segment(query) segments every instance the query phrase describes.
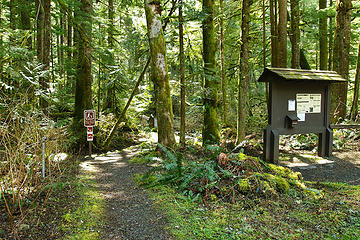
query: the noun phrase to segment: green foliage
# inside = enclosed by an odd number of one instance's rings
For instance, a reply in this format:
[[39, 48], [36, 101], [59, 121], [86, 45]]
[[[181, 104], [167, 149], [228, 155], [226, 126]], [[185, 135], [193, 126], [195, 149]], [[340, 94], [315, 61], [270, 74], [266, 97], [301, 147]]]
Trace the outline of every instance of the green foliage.
[[209, 145], [204, 148], [203, 152], [194, 152], [191, 148], [187, 151], [181, 153], [175, 154], [164, 147], [160, 145], [159, 147], [164, 154], [161, 161], [157, 161], [157, 166], [138, 180], [148, 187], [152, 187], [160, 185], [170, 185], [186, 196], [194, 200], [202, 198], [205, 201], [213, 199], [215, 200], [234, 201], [244, 195], [253, 196], [275, 197], [282, 194], [297, 197], [303, 197], [308, 196], [317, 198], [321, 197], [321, 191], [309, 189], [306, 187], [299, 172], [294, 172], [287, 168], [265, 163], [257, 158], [248, 156], [242, 153], [229, 155], [224, 154], [220, 147]]
[[99, 229], [103, 222], [105, 204], [104, 200], [101, 195], [96, 189], [93, 185], [94, 181], [86, 176], [82, 176], [76, 183], [76, 193], [78, 194], [79, 198], [78, 202], [73, 202], [72, 204], [75, 208], [68, 211], [62, 216], [64, 223], [59, 228], [66, 233], [63, 239], [99, 239], [100, 236]]
[[[283, 239], [358, 239], [360, 235], [360, 220], [358, 200], [360, 188], [342, 184], [329, 184], [315, 186], [322, 189], [323, 195], [322, 199], [314, 198], [301, 198], [288, 194], [284, 194], [278, 198], [265, 198], [258, 196], [251, 198], [246, 196], [230, 204], [219, 201], [209, 202], [205, 205], [201, 202], [194, 202], [178, 193], [172, 188], [168, 186], [163, 186], [152, 189], [150, 193], [154, 201], [162, 211], [166, 213], [169, 220], [169, 229], [176, 239]], [[244, 187], [248, 185], [243, 181]]]

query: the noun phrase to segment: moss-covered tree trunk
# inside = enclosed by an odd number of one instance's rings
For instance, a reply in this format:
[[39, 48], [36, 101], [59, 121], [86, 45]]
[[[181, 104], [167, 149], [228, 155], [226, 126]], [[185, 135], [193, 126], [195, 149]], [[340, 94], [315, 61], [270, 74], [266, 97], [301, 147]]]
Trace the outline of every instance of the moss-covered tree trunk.
[[358, 104], [359, 98], [360, 72], [360, 41], [359, 41], [357, 57], [356, 71], [354, 85], [354, 91], [352, 105], [351, 107], [350, 118], [355, 121], [358, 115]]
[[271, 66], [273, 67], [277, 67], [278, 65], [278, 41], [277, 20], [277, 16], [276, 12], [277, 12], [276, 4], [277, 0], [269, 0], [270, 8], [270, 17], [271, 41]]
[[[42, 86], [42, 90], [47, 91], [50, 81], [50, 61], [51, 41], [51, 0], [44, 0], [44, 22], [43, 49], [43, 59], [42, 61], [44, 65], [44, 69], [48, 71], [49, 71], [44, 79], [44, 80], [41, 85]], [[48, 105], [48, 100], [43, 98], [41, 104], [42, 108], [46, 109]]]
[[31, 13], [31, 1], [29, 0], [22, 0], [19, 5], [20, 11], [20, 22], [21, 26], [20, 26], [22, 30], [26, 30], [28, 31], [26, 35], [26, 44], [29, 50], [30, 49], [32, 48], [32, 41], [30, 32], [31, 28], [30, 11]]
[[[334, 32], [333, 62], [333, 70], [340, 74], [344, 78], [348, 80], [349, 76], [349, 61], [350, 41], [350, 37], [351, 11], [352, 5], [351, 0], [338, 0], [336, 7], [335, 34]], [[331, 89], [331, 117], [333, 122], [346, 117], [347, 91], [348, 84], [347, 83], [342, 83], [332, 84]]]
[[206, 144], [218, 143], [220, 139], [220, 135], [217, 111], [218, 97], [217, 93], [219, 85], [217, 76], [216, 75], [216, 66], [215, 61], [216, 45], [215, 41], [214, 20], [214, 0], [203, 0], [203, 10], [206, 15], [206, 17], [202, 24], [203, 32], [203, 50], [204, 72], [205, 77], [204, 86], [204, 98], [203, 102], [204, 106], [204, 114], [203, 139], [203, 143]]
[[225, 63], [225, 55], [224, 36], [224, 11], [223, 0], [220, 0], [220, 52], [221, 72], [221, 77], [222, 97], [222, 111], [223, 109], [222, 115], [223, 125], [227, 127], [227, 116], [228, 114], [227, 109], [227, 105], [226, 82]]
[[327, 0], [319, 0], [319, 8], [320, 12], [319, 19], [319, 44], [320, 56], [319, 60], [320, 70], [327, 70], [328, 64], [328, 38], [327, 33], [328, 35], [327, 26], [327, 15], [325, 11], [324, 13], [324, 10], [327, 6]]
[[166, 53], [164, 35], [162, 28], [161, 15], [161, 6], [159, 0], [153, 1], [145, 0], [145, 10], [146, 16], [151, 59], [151, 78], [154, 84], [156, 107], [156, 114], [158, 125], [158, 142], [167, 147], [174, 147], [176, 143], [173, 127], [173, 117], [172, 104], [166, 59]]
[[287, 0], [278, 0], [279, 17], [278, 30], [279, 41], [278, 52], [279, 50], [278, 59], [278, 67], [285, 68], [287, 67]]
[[79, 7], [80, 8], [76, 8], [75, 15], [75, 21], [82, 24], [77, 24], [78, 28], [74, 30], [78, 32], [77, 34], [78, 36], [76, 43], [77, 53], [77, 62], [76, 83], [75, 98], [74, 125], [74, 129], [75, 131], [81, 139], [80, 142], [84, 142], [86, 138], [85, 129], [83, 125], [83, 114], [84, 110], [92, 108], [92, 91], [91, 87], [92, 83], [92, 76], [91, 72], [92, 66], [91, 56], [92, 50], [91, 46], [92, 38], [92, 0], [81, 0]]
[[[50, 42], [51, 20], [50, 16], [51, 4], [51, 0], [37, 0], [36, 2], [38, 15], [37, 18], [37, 57], [39, 61], [44, 65], [44, 69], [49, 71], [50, 67]], [[47, 91], [49, 83], [49, 77], [50, 75], [49, 72], [45, 76], [40, 78], [39, 80], [42, 91]], [[43, 110], [47, 109], [48, 104], [47, 100], [43, 97], [40, 97], [40, 105]]]
[[67, 71], [66, 76], [67, 74], [67, 85], [68, 87], [72, 85], [73, 77], [72, 70], [71, 72], [72, 58], [73, 54], [72, 48], [73, 36], [73, 32], [72, 21], [73, 13], [72, 8], [70, 8], [68, 9], [67, 18], [67, 59], [66, 63], [67, 67], [66, 66]]
[[180, 123], [180, 143], [182, 147], [184, 147], [186, 142], [185, 141], [185, 135], [186, 111], [185, 92], [186, 88], [185, 87], [185, 71], [184, 46], [183, 25], [183, 0], [179, 0], [179, 52], [180, 72], [180, 76], [181, 98], [181, 109], [180, 114], [181, 118]]
[[242, 22], [241, 26], [242, 34], [241, 43], [242, 41], [241, 47], [239, 72], [238, 91], [238, 106], [237, 110], [238, 114], [237, 125], [237, 145], [245, 138], [246, 130], [246, 123], [247, 99], [248, 83], [249, 79], [248, 74], [249, 37], [250, 6], [250, 0], [243, 0], [242, 13]]
[[290, 36], [291, 42], [292, 51], [291, 64], [291, 68], [298, 69], [300, 68], [300, 31], [299, 27], [300, 13], [299, 0], [292, 0], [290, 1], [291, 15], [291, 38]]
[[[330, 71], [332, 68], [332, 62], [333, 56], [332, 58], [333, 44], [333, 17], [331, 15], [328, 17], [329, 21], [328, 34], [329, 34], [328, 39], [328, 70]], [[329, 5], [329, 7], [332, 7], [333, 3], [333, 0], [330, 0]]]
[[[108, 45], [109, 49], [114, 49], [114, 0], [109, 0], [108, 3], [109, 7], [108, 12], [108, 18], [109, 22], [107, 30], [108, 34]], [[109, 109], [114, 112], [115, 104], [114, 100], [115, 88], [115, 83], [113, 82], [114, 83], [107, 87], [106, 96], [106, 98], [105, 109]], [[114, 60], [113, 56], [112, 51], [109, 51], [109, 65], [114, 65]]]

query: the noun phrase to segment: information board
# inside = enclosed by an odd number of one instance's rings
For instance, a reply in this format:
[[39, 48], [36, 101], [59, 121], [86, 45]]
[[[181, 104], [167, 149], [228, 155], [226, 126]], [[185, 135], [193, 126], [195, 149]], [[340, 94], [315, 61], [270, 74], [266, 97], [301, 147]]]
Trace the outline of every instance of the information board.
[[297, 113], [321, 113], [321, 94], [312, 94], [302, 93], [300, 94], [296, 94], [296, 103]]

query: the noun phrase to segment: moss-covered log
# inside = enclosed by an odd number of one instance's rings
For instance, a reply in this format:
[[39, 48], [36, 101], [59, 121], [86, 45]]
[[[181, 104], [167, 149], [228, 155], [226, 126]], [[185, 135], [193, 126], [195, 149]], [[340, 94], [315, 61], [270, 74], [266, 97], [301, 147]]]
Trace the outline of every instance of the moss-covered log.
[[161, 6], [159, 0], [151, 1], [145, 0], [145, 10], [147, 23], [149, 44], [150, 45], [151, 65], [151, 78], [154, 84], [156, 103], [156, 114], [158, 125], [158, 142], [167, 147], [174, 147], [176, 143], [173, 127], [173, 119], [172, 102], [170, 92], [170, 86], [168, 77], [168, 73], [166, 61], [166, 53], [164, 36], [161, 19]]

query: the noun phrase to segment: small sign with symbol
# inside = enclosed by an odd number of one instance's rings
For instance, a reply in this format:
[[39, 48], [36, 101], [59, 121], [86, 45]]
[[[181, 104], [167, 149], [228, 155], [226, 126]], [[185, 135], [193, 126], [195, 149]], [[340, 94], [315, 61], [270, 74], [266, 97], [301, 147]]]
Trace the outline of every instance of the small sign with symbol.
[[84, 110], [84, 126], [86, 127], [90, 127], [95, 126], [95, 118], [96, 120], [95, 110]]

